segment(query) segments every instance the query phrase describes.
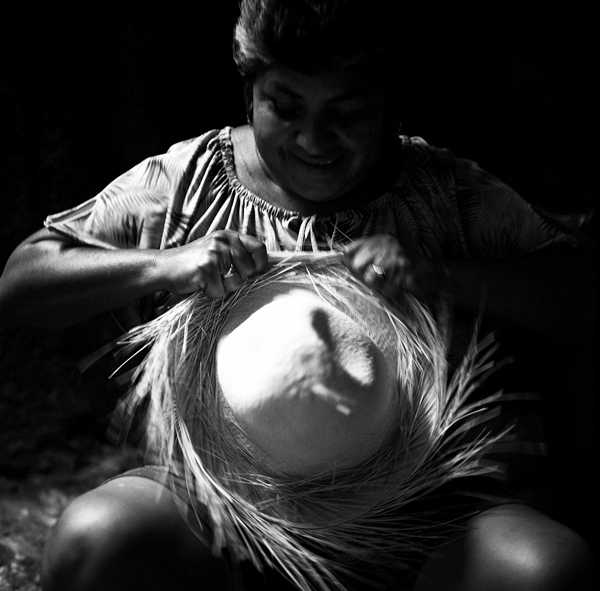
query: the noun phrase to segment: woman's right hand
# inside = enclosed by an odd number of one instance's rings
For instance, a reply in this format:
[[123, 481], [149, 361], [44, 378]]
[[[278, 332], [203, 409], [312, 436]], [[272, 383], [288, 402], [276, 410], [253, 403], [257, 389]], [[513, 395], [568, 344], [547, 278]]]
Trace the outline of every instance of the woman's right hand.
[[168, 290], [179, 295], [186, 295], [202, 289], [206, 295], [213, 297], [221, 297], [239, 287], [247, 278], [265, 271], [267, 267], [267, 252], [264, 244], [256, 238], [229, 230], [218, 230], [182, 246], [159, 251], [157, 258]]

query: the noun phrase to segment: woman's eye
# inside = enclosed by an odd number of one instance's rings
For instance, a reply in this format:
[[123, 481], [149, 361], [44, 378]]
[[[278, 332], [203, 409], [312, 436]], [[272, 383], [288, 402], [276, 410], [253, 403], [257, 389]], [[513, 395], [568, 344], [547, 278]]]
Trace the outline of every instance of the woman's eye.
[[364, 106], [356, 106], [358, 107], [341, 108], [333, 110], [330, 115], [331, 119], [342, 123], [349, 122], [355, 122], [369, 118], [372, 114], [372, 109]]
[[299, 116], [300, 112], [300, 108], [296, 105], [287, 103], [282, 101], [278, 101], [275, 99], [271, 99], [269, 100], [271, 108], [279, 118], [286, 120], [291, 120]]

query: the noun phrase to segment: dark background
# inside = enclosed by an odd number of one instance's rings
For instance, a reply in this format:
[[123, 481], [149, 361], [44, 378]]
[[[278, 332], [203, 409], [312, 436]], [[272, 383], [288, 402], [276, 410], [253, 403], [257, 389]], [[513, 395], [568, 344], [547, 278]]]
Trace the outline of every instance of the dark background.
[[[241, 87], [231, 59], [231, 37], [236, 13], [235, 2], [202, 3], [204, 14], [156, 12], [132, 17], [104, 12], [22, 15], [5, 21], [0, 76], [2, 160], [0, 186], [4, 221], [0, 226], [0, 265], [19, 242], [42, 225], [44, 217], [90, 198], [121, 173], [149, 155], [163, 152], [173, 143], [210, 129], [244, 122]], [[474, 159], [517, 189], [526, 199], [559, 212], [588, 210], [596, 205], [596, 139], [592, 134], [592, 82], [598, 71], [591, 52], [591, 16], [571, 10], [527, 15], [490, 10], [464, 19], [427, 21], [399, 27], [399, 35], [412, 40], [402, 57], [413, 65], [391, 73], [403, 91], [402, 116], [405, 131]], [[0, 473], [13, 480], [60, 470], [76, 470], [102, 435], [110, 402], [98, 380], [78, 376], [73, 363], [82, 352], [77, 331], [58, 333], [19, 329], [0, 331]], [[536, 364], [542, 385], [553, 382], [550, 431], [559, 434], [549, 486], [556, 490], [556, 514], [590, 538], [595, 536], [587, 511], [592, 509], [591, 473], [593, 468], [593, 402], [574, 407], [573, 389], [591, 401], [596, 390], [595, 357], [590, 353], [553, 351]], [[558, 369], [569, 377], [555, 381], [553, 367]], [[577, 358], [573, 371], [564, 369]]]
[[[8, 151], [2, 171], [2, 196], [10, 215], [2, 230], [0, 245], [8, 249], [28, 232], [37, 229], [46, 215], [91, 197], [116, 176], [150, 154], [164, 152], [171, 143], [226, 124], [235, 125], [244, 121], [240, 84], [231, 59], [231, 37], [236, 15], [235, 2], [214, 2], [205, 15], [161, 14], [119, 19], [105, 13], [63, 16], [53, 13], [13, 23], [2, 59], [1, 83], [3, 148]], [[591, 50], [591, 15], [554, 11], [531, 16], [490, 12], [462, 18], [440, 15], [434, 23], [419, 19], [416, 25], [400, 24], [398, 33], [401, 50], [397, 70], [390, 73], [402, 91], [401, 117], [406, 131], [474, 159], [520, 191], [528, 199], [564, 211], [592, 206], [596, 191], [591, 179], [596, 141], [592, 136], [592, 85], [596, 70]]]

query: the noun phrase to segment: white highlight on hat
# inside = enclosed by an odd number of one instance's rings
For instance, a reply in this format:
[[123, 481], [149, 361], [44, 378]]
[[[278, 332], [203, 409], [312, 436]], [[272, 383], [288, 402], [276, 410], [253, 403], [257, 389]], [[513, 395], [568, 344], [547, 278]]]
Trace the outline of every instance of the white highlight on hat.
[[217, 347], [216, 361], [217, 377], [220, 390], [236, 421], [251, 444], [256, 446], [270, 469], [296, 475], [308, 476], [353, 466], [375, 453], [386, 437], [394, 411], [394, 368], [390, 367], [379, 348], [355, 321], [322, 299], [312, 289], [291, 287], [287, 290], [263, 294], [263, 304], [253, 311], [241, 310], [232, 316]]

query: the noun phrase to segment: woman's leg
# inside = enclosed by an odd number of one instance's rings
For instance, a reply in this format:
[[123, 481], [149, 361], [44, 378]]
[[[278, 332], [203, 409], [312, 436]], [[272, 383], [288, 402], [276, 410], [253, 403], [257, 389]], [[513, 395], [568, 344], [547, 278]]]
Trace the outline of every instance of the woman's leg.
[[208, 542], [197, 537], [192, 533], [182, 516], [174, 496], [166, 487], [155, 481], [137, 476], [124, 476], [108, 482], [76, 499], [69, 505], [52, 531], [45, 550], [42, 577], [44, 591], [100, 591], [173, 590], [230, 589], [232, 576], [224, 559], [213, 556]]
[[565, 526], [527, 506], [515, 504], [506, 504], [484, 512], [470, 522], [466, 536], [443, 547], [425, 564], [414, 591], [555, 591], [592, 589], [592, 558], [590, 549], [580, 536]]

